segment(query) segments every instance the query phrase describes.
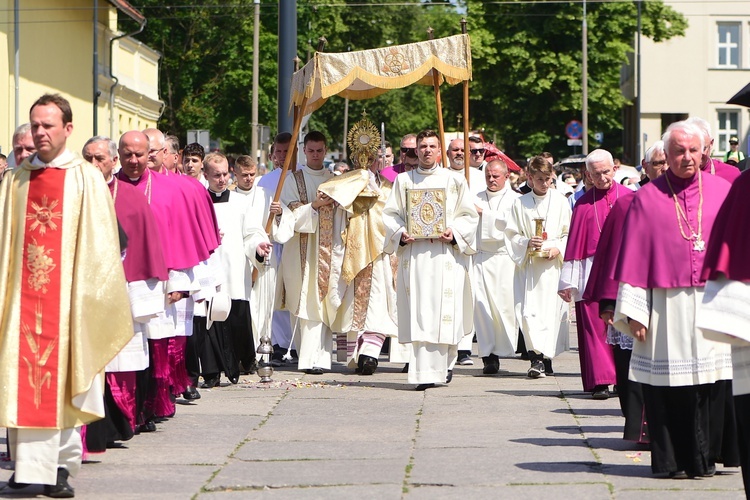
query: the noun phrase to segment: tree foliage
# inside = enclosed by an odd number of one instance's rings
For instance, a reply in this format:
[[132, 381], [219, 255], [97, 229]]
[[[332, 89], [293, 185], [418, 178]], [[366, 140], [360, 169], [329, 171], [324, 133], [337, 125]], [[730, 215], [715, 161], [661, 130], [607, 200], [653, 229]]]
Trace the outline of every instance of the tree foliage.
[[[581, 118], [582, 3], [462, 0], [423, 0], [412, 5], [386, 0], [298, 0], [298, 53], [303, 62], [310, 57], [321, 35], [327, 38], [326, 52], [345, 52], [427, 40], [427, 27], [433, 27], [437, 38], [459, 33], [461, 16], [467, 17], [473, 56], [473, 80], [470, 87], [471, 127], [484, 129], [486, 138], [493, 139], [512, 156], [522, 157], [548, 150], [558, 155], [570, 153], [562, 133], [566, 122]], [[159, 126], [184, 137], [186, 129], [207, 128], [232, 151], [247, 152], [251, 139], [253, 0], [189, 0], [130, 0], [148, 18], [148, 28], [138, 38], [163, 54], [160, 71], [161, 96], [167, 105]], [[603, 131], [607, 140], [603, 146], [617, 152], [620, 146], [621, 110], [627, 104], [620, 90], [620, 69], [630, 53], [637, 27], [636, 1], [588, 2], [589, 131]], [[386, 122], [387, 138], [396, 145], [403, 134], [436, 127], [436, 112], [432, 87], [412, 86], [370, 100], [349, 102], [349, 123], [358, 120], [364, 108], [375, 123]], [[261, 0], [259, 121], [275, 131], [277, 104], [286, 107], [288, 103], [277, 103], [277, 50], [278, 0]], [[661, 41], [683, 34], [687, 24], [684, 17], [659, 1], [642, 2], [642, 35]], [[310, 118], [309, 128], [321, 130], [331, 138], [331, 149], [338, 149], [343, 137], [344, 99], [333, 98]], [[445, 130], [456, 129], [462, 108], [461, 87], [441, 87]]]
[[[557, 2], [487, 2], [476, 0], [465, 0], [461, 3], [466, 9], [470, 25], [474, 66], [471, 101], [472, 121], [476, 127], [482, 127], [513, 156], [524, 157], [548, 150], [558, 155], [569, 155], [570, 149], [565, 145], [564, 126], [569, 120], [581, 119], [582, 101], [582, 35], [583, 15], [582, 2], [561, 3]], [[620, 90], [620, 69], [631, 52], [637, 28], [637, 2], [622, 1], [618, 2], [589, 2], [587, 6], [588, 48], [588, 108], [589, 130], [592, 145], [594, 132], [601, 131], [606, 138], [603, 146], [615, 152], [620, 152], [621, 111], [626, 102]], [[642, 2], [642, 34], [659, 41], [683, 34], [687, 25], [685, 18], [661, 2]]]

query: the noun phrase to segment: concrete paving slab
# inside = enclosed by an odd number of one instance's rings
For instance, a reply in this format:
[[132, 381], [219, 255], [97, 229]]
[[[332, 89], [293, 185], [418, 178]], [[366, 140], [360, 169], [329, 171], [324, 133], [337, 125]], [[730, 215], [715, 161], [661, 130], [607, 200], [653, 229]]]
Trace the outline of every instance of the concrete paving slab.
[[473, 448], [469, 447], [440, 449], [436, 448], [414, 449], [414, 464], [407, 484], [445, 485], [460, 486], [509, 484], [514, 483], [555, 483], [592, 482], [603, 481], [600, 465], [589, 448], [580, 445], [564, 448], [548, 447], [536, 449], [520, 444], [509, 444], [491, 451], [483, 448]]
[[401, 460], [388, 459], [342, 460], [271, 461], [261, 462], [232, 459], [206, 486], [206, 490], [210, 491], [239, 488], [257, 488], [266, 486], [271, 488], [309, 486], [377, 485], [388, 484], [402, 486], [405, 472], [405, 463]]
[[378, 440], [374, 441], [351, 441], [347, 442], [325, 441], [300, 441], [283, 443], [253, 439], [245, 444], [234, 454], [234, 458], [246, 461], [275, 461], [304, 459], [308, 460], [361, 459], [401, 459], [406, 465], [411, 454], [413, 443], [409, 440], [403, 440], [399, 442]]
[[201, 493], [197, 498], [201, 500], [233, 500], [237, 499], [262, 500], [288, 499], [301, 500], [350, 500], [354, 497], [358, 500], [377, 500], [400, 499], [402, 495], [402, 485], [375, 485], [355, 486], [343, 485], [345, 486], [327, 487], [272, 488], [224, 491], [220, 492]]
[[501, 500], [516, 500], [520, 498], [533, 498], [544, 499], [567, 498], [590, 499], [608, 499], [612, 498], [607, 484], [602, 483], [566, 484], [544, 485], [527, 484], [507, 485], [479, 486], [444, 487], [427, 486], [409, 487], [403, 498], [410, 500], [452, 500], [458, 498], [489, 498]]

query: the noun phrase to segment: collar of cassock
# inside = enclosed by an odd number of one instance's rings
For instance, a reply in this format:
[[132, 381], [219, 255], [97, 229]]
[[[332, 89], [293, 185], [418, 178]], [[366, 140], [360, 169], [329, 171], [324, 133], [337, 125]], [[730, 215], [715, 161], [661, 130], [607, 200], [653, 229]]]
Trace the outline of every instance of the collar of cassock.
[[209, 188], [209, 193], [211, 194], [211, 198], [214, 204], [215, 203], [223, 203], [228, 202], [230, 193], [231, 192], [227, 189], [226, 189], [220, 193], [216, 193], [212, 191]]
[[46, 163], [39, 159], [37, 154], [34, 154], [33, 158], [30, 163], [33, 167], [62, 168], [74, 159], [73, 153], [69, 150], [65, 149], [61, 154], [50, 162]]
[[438, 167], [436, 162], [432, 168], [428, 169], [423, 168], [421, 165], [417, 167], [417, 171], [421, 174], [426, 175], [432, 174], [436, 172]]

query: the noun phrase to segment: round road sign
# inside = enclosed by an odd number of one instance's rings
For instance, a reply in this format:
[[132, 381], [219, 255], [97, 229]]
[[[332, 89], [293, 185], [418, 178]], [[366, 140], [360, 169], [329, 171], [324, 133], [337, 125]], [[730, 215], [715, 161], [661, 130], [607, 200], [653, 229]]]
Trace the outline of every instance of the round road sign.
[[570, 139], [581, 139], [583, 134], [583, 127], [581, 122], [576, 120], [572, 120], [566, 125], [565, 130], [566, 136]]

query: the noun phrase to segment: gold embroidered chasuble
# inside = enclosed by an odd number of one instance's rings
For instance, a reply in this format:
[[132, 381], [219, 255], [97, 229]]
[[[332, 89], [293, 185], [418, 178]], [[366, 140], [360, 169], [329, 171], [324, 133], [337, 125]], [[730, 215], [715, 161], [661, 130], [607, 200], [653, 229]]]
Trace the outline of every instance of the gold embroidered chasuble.
[[0, 295], [3, 299], [0, 331], [0, 426], [15, 428], [72, 428], [104, 417], [102, 371], [134, 334], [120, 252], [116, 221], [112, 199], [101, 172], [78, 156], [67, 151], [46, 167], [28, 159], [0, 184]]
[[368, 170], [357, 169], [327, 181], [318, 189], [338, 202], [334, 220], [335, 235], [329, 289], [325, 302], [326, 316], [331, 329], [336, 332], [369, 331], [397, 337], [394, 265], [397, 257], [383, 253], [385, 238], [385, 226], [383, 222], [383, 211], [392, 187], [390, 182], [381, 177], [381, 187], [374, 184], [375, 180]]
[[330, 266], [330, 250], [332, 245], [333, 223], [333, 206], [329, 205], [317, 211], [313, 209], [311, 203], [317, 196], [318, 186], [333, 176], [327, 169], [313, 170], [306, 166], [299, 166], [297, 171], [289, 174], [283, 186], [280, 201], [290, 209], [294, 217], [294, 235], [285, 245], [279, 270], [282, 276], [284, 290], [283, 295], [283, 306], [296, 316], [302, 319], [316, 321], [323, 321], [323, 312], [322, 301], [327, 291]]

